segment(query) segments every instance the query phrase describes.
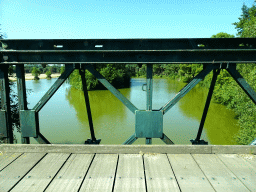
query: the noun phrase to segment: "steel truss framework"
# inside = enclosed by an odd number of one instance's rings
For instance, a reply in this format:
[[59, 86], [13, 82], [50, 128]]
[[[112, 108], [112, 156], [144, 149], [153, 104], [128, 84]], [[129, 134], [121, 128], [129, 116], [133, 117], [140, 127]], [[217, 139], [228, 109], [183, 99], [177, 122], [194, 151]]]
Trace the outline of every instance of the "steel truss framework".
[[[0, 54], [0, 81], [1, 97], [0, 126], [0, 136], [4, 138], [6, 143], [13, 143], [12, 121], [11, 117], [10, 100], [10, 92], [8, 76], [8, 65], [16, 65], [17, 82], [19, 109], [22, 143], [30, 143], [30, 137], [34, 137], [39, 143], [46, 144], [51, 144], [40, 132], [39, 125], [38, 113], [75, 69], [79, 69], [82, 81], [85, 101], [91, 134], [91, 139], [86, 140], [84, 144], [99, 144], [100, 140], [95, 137], [91, 112], [85, 77], [85, 69], [90, 72], [135, 115], [135, 133], [123, 143], [126, 144], [131, 144], [138, 138], [146, 138], [146, 144], [152, 144], [152, 138], [160, 138], [167, 144], [174, 144], [163, 132], [163, 115], [168, 111], [209, 73], [213, 70], [213, 76], [197, 135], [195, 139], [191, 140], [192, 144], [207, 144], [205, 140], [200, 140], [201, 135], [213, 92], [217, 77], [221, 69], [227, 70], [252, 101], [256, 104], [256, 93], [248, 84], [236, 69], [236, 63], [256, 63], [256, 38], [234, 38], [222, 39], [202, 38], [200, 39], [82, 39], [74, 40], [62, 39], [40, 40], [1, 40]], [[135, 106], [103, 77], [99, 72], [94, 69], [94, 65], [101, 63], [132, 64], [147, 64], [147, 79], [146, 90], [147, 95], [146, 104], [146, 110], [140, 110]], [[152, 109], [152, 95], [153, 91], [152, 70], [153, 64], [160, 64], [162, 63], [169, 64], [182, 63], [187, 64], [200, 63], [204, 64], [204, 69], [176, 94], [176, 96], [159, 109], [155, 110]], [[65, 64], [65, 71], [31, 110], [27, 108], [25, 77], [24, 68], [24, 64], [54, 64]]]

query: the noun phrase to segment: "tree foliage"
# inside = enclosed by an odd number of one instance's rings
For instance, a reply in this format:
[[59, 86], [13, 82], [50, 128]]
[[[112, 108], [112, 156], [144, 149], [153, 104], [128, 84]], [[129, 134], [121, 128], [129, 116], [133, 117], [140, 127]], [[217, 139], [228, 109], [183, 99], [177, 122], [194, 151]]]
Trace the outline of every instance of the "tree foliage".
[[62, 74], [65, 70], [65, 67], [63, 65], [60, 69], [60, 73]]
[[211, 38], [234, 38], [235, 36], [224, 32], [220, 32], [220, 33], [215, 34], [217, 35], [212, 35]]
[[[131, 74], [128, 69], [124, 66], [126, 65], [118, 64], [102, 64], [96, 66], [96, 70], [102, 74], [109, 82], [117, 88], [129, 87], [130, 83]], [[88, 90], [99, 89], [105, 89], [105, 88], [90, 72], [86, 70], [85, 75], [86, 79], [87, 87]], [[71, 86], [72, 86], [77, 89], [82, 90], [82, 83], [80, 75], [78, 70], [76, 70], [70, 75], [69, 79]]]
[[48, 79], [51, 78], [51, 74], [52, 74], [50, 70], [45, 73], [46, 74]]
[[237, 30], [238, 31], [237, 35], [240, 37], [256, 37], [256, 9], [255, 2], [250, 9], [249, 7], [248, 7], [244, 4], [242, 7], [242, 13], [240, 17], [239, 18], [238, 17], [239, 21], [234, 23], [233, 24]]
[[34, 80], [39, 80], [39, 76], [41, 73], [41, 72], [37, 67], [33, 67], [32, 71], [31, 72], [34, 77]]

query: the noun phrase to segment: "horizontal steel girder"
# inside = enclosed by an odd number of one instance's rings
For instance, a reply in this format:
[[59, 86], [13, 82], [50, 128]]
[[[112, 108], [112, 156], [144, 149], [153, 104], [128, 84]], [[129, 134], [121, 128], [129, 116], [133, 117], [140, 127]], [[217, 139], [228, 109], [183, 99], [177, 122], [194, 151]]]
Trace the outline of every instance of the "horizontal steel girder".
[[233, 63], [242, 62], [251, 63], [256, 61], [255, 57], [256, 51], [256, 38], [201, 38], [197, 39], [193, 38], [191, 39], [63, 39], [41, 40], [1, 40], [0, 46], [1, 58], [1, 64], [19, 64], [24, 63], [28, 64], [47, 63], [118, 63], [219, 63], [226, 62]]

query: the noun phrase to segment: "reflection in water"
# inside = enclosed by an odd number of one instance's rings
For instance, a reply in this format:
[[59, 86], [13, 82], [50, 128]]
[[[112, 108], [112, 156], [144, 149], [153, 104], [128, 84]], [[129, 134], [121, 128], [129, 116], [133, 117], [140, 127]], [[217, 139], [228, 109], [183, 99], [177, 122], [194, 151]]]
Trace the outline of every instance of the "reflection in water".
[[[225, 145], [236, 144], [233, 138], [239, 129], [238, 125], [236, 125], [237, 121], [234, 119], [235, 113], [225, 108], [225, 106], [218, 104], [212, 102], [210, 105], [204, 126], [207, 135], [208, 141], [212, 144], [221, 145]], [[187, 117], [196, 119], [200, 122], [204, 108], [208, 92], [208, 89], [204, 89], [199, 87], [191, 90], [180, 102], [179, 106], [183, 114]]]
[[[116, 140], [120, 143], [126, 139], [127, 131], [126, 127], [130, 127], [130, 122], [127, 118], [127, 113], [131, 113], [110, 91], [106, 90], [101, 90], [97, 91], [89, 91], [89, 97], [92, 115], [95, 130], [96, 138], [102, 138], [102, 143], [109, 144], [116, 144]], [[68, 89], [66, 94], [66, 98], [71, 106], [76, 110], [76, 114], [77, 118], [82, 124], [82, 129], [89, 129], [87, 114], [84, 96], [82, 91], [77, 90], [73, 88]], [[121, 89], [121, 93], [129, 99], [129, 89]]]
[[[116, 98], [107, 90], [99, 91], [89, 91], [89, 96], [91, 105], [93, 121], [94, 121], [96, 138], [102, 138], [102, 144], [122, 144], [128, 137], [134, 133], [134, 123], [135, 119], [133, 114]], [[198, 129], [208, 91], [199, 87], [195, 87], [170, 110], [164, 117], [164, 133], [177, 144], [190, 144], [190, 139], [195, 139]], [[237, 132], [238, 128], [235, 124], [234, 114], [230, 111], [226, 110], [223, 106], [212, 103], [209, 110], [204, 129], [205, 129], [202, 134], [202, 138], [208, 141], [212, 144], [234, 144], [232, 137]], [[158, 109], [164, 105], [178, 93], [179, 91], [185, 84], [171, 80], [163, 79], [154, 79], [153, 87], [153, 108]], [[83, 125], [82, 129], [89, 129], [83, 92], [71, 88], [67, 90], [66, 98], [70, 104], [76, 111], [76, 115], [78, 119]], [[131, 89], [119, 89], [138, 109], [145, 109], [146, 101], [146, 92], [142, 91], [142, 85], [146, 83], [146, 79], [132, 79], [131, 85]], [[163, 142], [159, 139], [153, 139], [153, 144], [163, 144]], [[144, 144], [146, 140], [140, 139], [135, 142], [135, 144]]]
[[[83, 92], [72, 88], [65, 82], [39, 113], [40, 130], [43, 134], [51, 143], [74, 144], [81, 144], [90, 137], [89, 125]], [[135, 131], [135, 115], [128, 109], [114, 96], [107, 90], [100, 90], [98, 91], [89, 91], [89, 96], [95, 133], [97, 139], [102, 139], [101, 144], [121, 144], [129, 138]], [[190, 139], [195, 139], [198, 129], [208, 91], [200, 87], [195, 87], [164, 115], [163, 132], [176, 144], [190, 144]], [[202, 134], [202, 138], [212, 144], [235, 144], [232, 140], [233, 135], [238, 131], [238, 127], [234, 118], [235, 114], [221, 105], [211, 103], [205, 124], [204, 130]], [[153, 79], [153, 109], [159, 109], [175, 96], [185, 84], [173, 80], [163, 79]], [[136, 78], [131, 80], [131, 88], [122, 89], [118, 90], [133, 103], [138, 109], [145, 110], [146, 106], [146, 92], [142, 90], [142, 85], [146, 83], [146, 79]], [[48, 80], [42, 79], [39, 81], [26, 81], [26, 85], [28, 89], [33, 89], [33, 93], [28, 96], [29, 106], [30, 110], [39, 100], [57, 79]], [[145, 144], [145, 139], [139, 139], [133, 144]], [[159, 139], [153, 139], [153, 144], [165, 144]], [[20, 135], [16, 133], [18, 140], [20, 144]], [[31, 143], [37, 143], [35, 140], [31, 139]]]

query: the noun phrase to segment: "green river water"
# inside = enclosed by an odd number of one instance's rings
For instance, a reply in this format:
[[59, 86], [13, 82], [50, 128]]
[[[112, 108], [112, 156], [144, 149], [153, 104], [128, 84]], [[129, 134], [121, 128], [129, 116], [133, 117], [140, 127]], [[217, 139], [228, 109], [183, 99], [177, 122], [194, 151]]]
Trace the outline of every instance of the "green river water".
[[[75, 89], [65, 82], [39, 113], [40, 132], [52, 143], [57, 144], [83, 144], [86, 139], [90, 138], [90, 134], [83, 92]], [[121, 144], [133, 134], [135, 130], [135, 118], [133, 113], [129, 110], [116, 98], [107, 90], [99, 90], [95, 91], [89, 91], [89, 95], [96, 138], [101, 140], [101, 144]], [[206, 89], [196, 86], [173, 107], [164, 116], [163, 132], [176, 144], [191, 144], [189, 139], [195, 139], [204, 107], [208, 91]], [[231, 145], [235, 144], [233, 137], [237, 132], [239, 128], [236, 124], [235, 114], [220, 104], [211, 103], [201, 138], [214, 145]], [[177, 81], [166, 79], [158, 79], [153, 79], [153, 109], [158, 109], [164, 105], [178, 93], [185, 84]], [[133, 78], [131, 81], [131, 87], [118, 90], [138, 108], [142, 110], [146, 109], [146, 92], [142, 90], [142, 85], [146, 83], [146, 79], [142, 78]], [[42, 79], [38, 81], [31, 80], [26, 82], [27, 89], [31, 89], [34, 91], [28, 94], [29, 110], [33, 107], [57, 79]], [[165, 144], [159, 139], [153, 139], [151, 144]], [[145, 139], [138, 139], [133, 144], [145, 144]], [[15, 130], [16, 138], [20, 144], [20, 134]], [[37, 144], [37, 141], [31, 138], [31, 143]]]

